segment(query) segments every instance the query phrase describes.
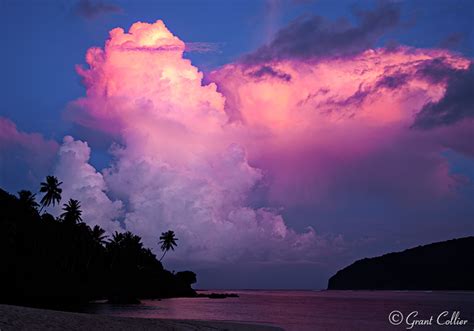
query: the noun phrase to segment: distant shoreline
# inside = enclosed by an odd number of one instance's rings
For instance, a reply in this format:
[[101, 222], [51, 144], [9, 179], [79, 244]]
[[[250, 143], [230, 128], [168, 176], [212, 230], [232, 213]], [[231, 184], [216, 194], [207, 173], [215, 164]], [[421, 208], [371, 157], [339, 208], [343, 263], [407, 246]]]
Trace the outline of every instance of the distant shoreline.
[[224, 330], [249, 331], [251, 330], [274, 331], [283, 330], [275, 326], [235, 322], [217, 321], [185, 320], [144, 318], [119, 317], [104, 315], [99, 315], [58, 311], [18, 306], [0, 304], [0, 331], [25, 329], [30, 330], [131, 330], [137, 329], [142, 330]]
[[340, 270], [328, 280], [328, 290], [384, 290], [449, 291], [474, 291], [474, 285], [472, 281], [474, 277], [474, 261], [472, 257], [474, 246], [474, 235], [410, 248], [403, 251], [389, 253], [376, 257], [360, 259]]

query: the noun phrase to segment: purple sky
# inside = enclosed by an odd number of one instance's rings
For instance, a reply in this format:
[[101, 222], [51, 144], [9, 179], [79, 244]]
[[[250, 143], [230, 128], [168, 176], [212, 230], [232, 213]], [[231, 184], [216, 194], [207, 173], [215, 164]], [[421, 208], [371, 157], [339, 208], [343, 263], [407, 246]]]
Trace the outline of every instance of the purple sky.
[[192, 269], [198, 273], [198, 288], [325, 288], [328, 276], [357, 259], [474, 233], [474, 132], [473, 5], [472, 1], [389, 1], [385, 2], [315, 1], [87, 1], [6, 2], [0, 4], [4, 71], [1, 77], [0, 140], [0, 187], [13, 192], [24, 188], [36, 191], [45, 174], [56, 174], [64, 183], [64, 199], [81, 199], [86, 223], [102, 225], [107, 231], [133, 230], [156, 252], [158, 234], [172, 228], [180, 239], [178, 250], [168, 255], [164, 265], [173, 270]]

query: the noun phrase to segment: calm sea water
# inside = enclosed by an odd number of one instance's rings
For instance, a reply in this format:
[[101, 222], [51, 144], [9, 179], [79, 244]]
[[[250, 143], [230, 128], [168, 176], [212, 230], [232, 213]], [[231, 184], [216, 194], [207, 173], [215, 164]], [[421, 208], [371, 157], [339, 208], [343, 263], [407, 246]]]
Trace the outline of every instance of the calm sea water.
[[[94, 304], [87, 307], [85, 311], [92, 313], [134, 317], [184, 319], [217, 320], [264, 323], [280, 326], [286, 330], [365, 330], [406, 330], [414, 320], [424, 320], [426, 324], [433, 315], [431, 325], [414, 325], [412, 330], [469, 330], [474, 331], [474, 292], [419, 292], [409, 291], [405, 292], [389, 291], [225, 291], [239, 294], [239, 298], [214, 299], [202, 298], [180, 298], [157, 301], [144, 301], [139, 305], [124, 305]], [[446, 311], [449, 313], [439, 321], [450, 320], [453, 313], [459, 312], [459, 319], [468, 321], [468, 325], [438, 325], [437, 321], [438, 315]], [[402, 321], [400, 325], [392, 325], [389, 321], [389, 314], [393, 311], [398, 311], [404, 315], [403, 321], [396, 314], [392, 316], [395, 322]], [[406, 316], [411, 314], [406, 324]], [[418, 316], [414, 316], [417, 310]]]

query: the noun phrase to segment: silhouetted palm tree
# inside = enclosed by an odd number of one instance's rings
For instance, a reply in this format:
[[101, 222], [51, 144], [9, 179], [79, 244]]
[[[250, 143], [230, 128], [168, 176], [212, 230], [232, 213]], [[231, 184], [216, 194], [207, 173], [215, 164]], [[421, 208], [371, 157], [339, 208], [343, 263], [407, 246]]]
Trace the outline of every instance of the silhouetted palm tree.
[[107, 242], [106, 239], [109, 236], [105, 235], [105, 230], [100, 227], [101, 226], [95, 225], [91, 230], [91, 234], [94, 241], [101, 245], [103, 245]]
[[137, 249], [138, 250], [142, 249], [143, 245], [141, 242], [141, 238], [138, 236], [129, 231], [128, 231], [123, 234], [123, 238], [122, 243], [125, 247], [133, 247]]
[[81, 219], [82, 212], [80, 209], [80, 204], [78, 200], [70, 199], [67, 204], [64, 204], [63, 208], [64, 212], [61, 216], [65, 222], [76, 224], [82, 222], [82, 217]]
[[141, 238], [139, 236], [135, 235], [129, 231], [128, 231], [124, 233], [120, 233], [116, 231], [113, 235], [111, 240], [109, 242], [109, 246], [112, 248], [125, 248], [129, 249], [138, 250], [142, 249], [143, 245], [141, 242]]
[[128, 266], [127, 269], [131, 267], [133, 269], [138, 265], [140, 257], [142, 253], [143, 249], [143, 245], [140, 237], [128, 231], [124, 233], [120, 233], [116, 231], [106, 246], [111, 255], [112, 259], [112, 268], [123, 268], [124, 266]]
[[109, 244], [113, 246], [117, 246], [119, 245], [123, 238], [123, 234], [118, 232], [119, 231], [115, 231], [115, 232], [112, 236], [111, 241], [110, 239]]
[[[66, 202], [57, 219], [47, 212], [39, 213], [34, 194], [23, 190], [14, 196], [0, 188], [0, 280], [0, 302], [30, 303], [32, 298], [38, 303], [79, 303], [106, 297], [112, 302], [136, 302], [136, 297], [151, 298], [195, 295], [190, 283], [194, 281], [193, 274], [178, 274], [167, 271], [150, 249], [144, 247], [140, 237], [128, 232], [116, 233], [113, 238], [104, 245], [97, 244], [105, 241], [104, 231], [98, 226], [90, 227], [85, 223], [87, 214], [82, 213], [79, 201], [66, 199], [55, 208], [61, 209]], [[175, 245], [177, 240], [171, 235]], [[44, 206], [48, 205], [45, 199]], [[60, 186], [58, 181], [55, 186]]]
[[42, 206], [40, 210], [40, 214], [45, 205], [46, 207], [52, 204], [54, 207], [56, 203], [60, 204], [62, 190], [60, 187], [61, 184], [55, 176], [47, 176], [46, 181], [41, 183], [40, 193], [45, 193], [43, 197], [40, 202]]
[[160, 239], [159, 244], [161, 244], [161, 249], [164, 253], [160, 259], [160, 261], [164, 258], [165, 254], [171, 249], [174, 250], [174, 247], [177, 246], [176, 240], [177, 241], [178, 240], [175, 236], [175, 235], [174, 231], [170, 230], [162, 233], [159, 239]]
[[18, 192], [18, 194], [20, 203], [27, 209], [30, 210], [36, 210], [39, 205], [36, 201], [34, 196], [37, 196], [30, 191], [26, 190], [22, 190]]

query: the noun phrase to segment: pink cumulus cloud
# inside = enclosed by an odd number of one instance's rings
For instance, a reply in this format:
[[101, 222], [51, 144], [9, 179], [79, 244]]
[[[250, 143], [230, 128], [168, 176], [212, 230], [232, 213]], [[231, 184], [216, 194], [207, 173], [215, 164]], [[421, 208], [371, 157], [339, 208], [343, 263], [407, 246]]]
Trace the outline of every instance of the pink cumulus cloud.
[[[269, 180], [269, 199], [284, 205], [326, 202], [334, 191], [365, 189], [375, 194], [385, 194], [400, 201], [439, 198], [451, 194], [459, 181], [457, 177], [450, 174], [448, 162], [440, 153], [446, 148], [457, 148], [453, 140], [462, 141], [457, 128], [450, 127], [442, 136], [437, 130], [420, 132], [411, 128], [416, 116], [427, 103], [436, 103], [443, 98], [448, 84], [443, 80], [435, 81], [421, 74], [423, 66], [439, 58], [446, 68], [463, 71], [468, 69], [471, 61], [444, 50], [421, 50], [401, 47], [396, 50], [368, 50], [350, 58], [327, 58], [302, 61], [296, 59], [278, 60], [265, 64], [266, 72], [274, 72], [279, 74], [254, 75], [262, 70], [262, 64], [233, 63], [210, 73], [210, 80], [215, 81], [226, 98], [226, 111], [230, 118], [248, 128], [247, 143], [250, 163], [264, 170]], [[472, 128], [472, 121], [462, 125]]]
[[[54, 171], [54, 175], [63, 181], [62, 188], [62, 201], [65, 202], [71, 199], [78, 199], [84, 207], [83, 214], [83, 218], [92, 225], [99, 225], [106, 230], [109, 234], [118, 231], [122, 231], [119, 221], [123, 214], [123, 203], [119, 200], [111, 200], [107, 194], [108, 189], [102, 174], [89, 164], [91, 150], [87, 143], [79, 140], [75, 140], [70, 136], [65, 136], [57, 154], [58, 158]], [[57, 215], [61, 214], [61, 205], [55, 208], [47, 210]]]
[[[327, 221], [308, 216], [302, 231], [295, 230], [284, 216], [285, 208], [302, 206], [338, 208], [341, 198], [367, 196], [376, 197], [402, 207], [417, 204], [425, 206], [455, 197], [467, 178], [451, 173], [449, 163], [442, 153], [448, 148], [465, 154], [473, 151], [462, 139], [473, 139], [472, 120], [465, 117], [449, 127], [420, 130], [412, 127], [416, 117], [426, 105], [441, 102], [447, 93], [449, 80], [426, 75], [426, 67], [436, 60], [449, 72], [465, 72], [470, 66], [470, 60], [445, 50], [400, 47], [396, 49], [370, 49], [343, 56], [304, 58], [279, 57], [266, 59], [264, 63], [234, 62], [214, 71], [208, 76], [209, 84], [203, 84], [203, 74], [183, 56], [186, 45], [168, 30], [161, 20], [152, 24], [134, 23], [128, 32], [119, 28], [112, 30], [104, 48], [90, 48], [86, 56], [87, 68], [77, 67], [86, 87], [86, 95], [69, 105], [68, 116], [79, 124], [109, 135], [117, 142], [109, 150], [113, 157], [111, 165], [100, 173], [88, 165], [88, 146], [71, 138], [65, 139], [60, 153], [80, 156], [82, 166], [74, 170], [76, 177], [70, 176], [71, 167], [60, 167], [62, 176], [80, 180], [91, 175], [96, 188], [85, 196], [100, 195], [110, 208], [110, 221], [120, 217], [124, 227], [140, 234], [147, 244], [154, 245], [160, 232], [173, 228], [182, 240], [174, 258], [185, 260], [230, 262], [237, 261], [304, 261], [315, 263], [351, 248], [340, 233], [321, 235], [315, 225]], [[97, 209], [97, 205], [85, 203], [84, 208]]]
[[[122, 29], [113, 29], [104, 49], [93, 48], [88, 51], [86, 58], [90, 69], [77, 68], [87, 87], [87, 96], [70, 104], [70, 116], [80, 123], [111, 134], [118, 139], [111, 152], [114, 157], [114, 163], [102, 173], [109, 195], [121, 200], [126, 208], [123, 217], [125, 227], [143, 236], [144, 240], [154, 246], [158, 234], [170, 228], [174, 229], [180, 236], [182, 245], [176, 256], [195, 260], [220, 261], [308, 258], [308, 254], [318, 255], [317, 250], [311, 250], [323, 241], [310, 226], [304, 233], [298, 233], [287, 226], [278, 211], [271, 208], [252, 208], [247, 201], [249, 193], [262, 177], [262, 171], [249, 165], [246, 150], [239, 137], [244, 131], [231, 123], [224, 109], [225, 97], [218, 92], [215, 84], [202, 85], [203, 74], [187, 60], [183, 58], [184, 43], [170, 33], [161, 20], [153, 24], [135, 23], [126, 34]], [[258, 249], [248, 250], [250, 246]]]

